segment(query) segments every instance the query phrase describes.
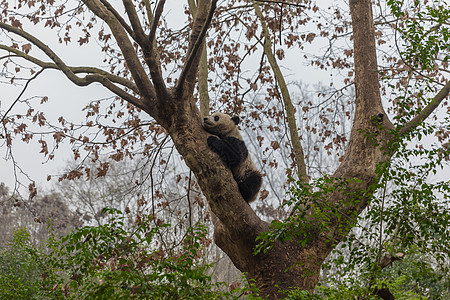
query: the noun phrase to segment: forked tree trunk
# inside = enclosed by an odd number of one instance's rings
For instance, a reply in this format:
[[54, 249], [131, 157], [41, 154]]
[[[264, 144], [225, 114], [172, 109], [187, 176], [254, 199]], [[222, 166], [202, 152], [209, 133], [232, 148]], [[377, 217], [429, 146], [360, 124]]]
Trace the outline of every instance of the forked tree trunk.
[[[207, 134], [201, 126], [201, 116], [192, 98], [191, 89], [182, 89], [182, 94], [175, 95], [175, 90], [169, 93], [171, 99], [166, 99], [157, 110], [166, 112], [157, 115], [157, 120], [167, 128], [177, 149], [195, 175], [212, 211], [217, 218], [215, 224], [215, 242], [231, 259], [238, 269], [247, 273], [249, 278], [254, 280], [262, 295], [277, 298], [281, 295], [278, 290], [288, 290], [291, 286], [312, 291], [318, 281], [320, 268], [325, 258], [346, 233], [338, 229], [341, 223], [335, 222], [328, 232], [320, 232], [317, 225], [319, 221], [305, 219], [309, 224], [312, 232], [308, 243], [303, 248], [298, 241], [283, 244], [277, 243], [267, 253], [254, 256], [253, 251], [256, 244], [255, 239], [261, 233], [269, 229], [269, 224], [261, 220], [242, 198], [230, 171], [222, 164], [217, 162], [221, 159], [206, 146]], [[341, 178], [358, 178], [362, 182], [349, 187], [355, 191], [365, 190], [376, 181], [375, 166], [388, 157], [382, 154], [380, 146], [367, 137], [367, 133], [372, 134], [384, 146], [389, 139], [385, 131], [380, 131], [380, 127], [392, 128], [392, 125], [386, 117], [380, 99], [375, 48], [374, 31], [370, 0], [350, 1], [354, 32], [356, 96], [356, 114], [347, 151], [335, 175]], [[359, 213], [365, 208], [367, 199], [362, 199], [357, 203], [347, 203], [339, 193], [323, 201], [340, 202], [344, 212], [353, 219], [346, 224], [347, 232], [355, 220], [355, 210]], [[196, 20], [207, 12], [199, 5]]]
[[[222, 163], [216, 163], [221, 160], [216, 154], [209, 150], [206, 144], [207, 134], [202, 128], [200, 115], [196, 106], [192, 104], [191, 94], [185, 93], [181, 99], [168, 101], [174, 106], [170, 110], [174, 112], [165, 123], [169, 125], [168, 130], [177, 148], [196, 177], [212, 211], [217, 217], [215, 224], [215, 242], [231, 259], [238, 269], [248, 274], [249, 279], [254, 279], [263, 296], [268, 295], [272, 298], [280, 297], [279, 290], [286, 290], [293, 286], [312, 291], [319, 279], [320, 267], [331, 250], [346, 233], [337, 229], [341, 223], [335, 222], [328, 232], [319, 232], [316, 221], [309, 220], [313, 238], [303, 247], [296, 242], [282, 244], [278, 243], [265, 254], [253, 255], [256, 236], [269, 229], [269, 224], [261, 220], [242, 198], [230, 171]], [[392, 125], [386, 117], [380, 99], [375, 48], [374, 31], [370, 0], [350, 1], [354, 32], [356, 96], [356, 114], [348, 147], [344, 159], [334, 175], [343, 178], [358, 178], [362, 182], [349, 187], [355, 191], [365, 190], [376, 181], [375, 169], [377, 164], [388, 158], [380, 151], [380, 146], [386, 145], [389, 137], [380, 127], [392, 129]], [[357, 203], [347, 203], [340, 194], [336, 194], [325, 201], [342, 203], [342, 208], [352, 220], [345, 224], [348, 231], [355, 220], [355, 210], [359, 213], [365, 208], [367, 199], [362, 199]], [[367, 133], [371, 134], [379, 141], [380, 145], [367, 137]]]
[[[239, 270], [248, 273], [248, 277], [255, 280], [256, 285], [261, 291], [262, 295], [271, 295], [271, 297], [277, 297], [279, 289], [286, 290], [290, 287], [299, 287], [309, 290], [313, 289], [318, 280], [320, 267], [331, 249], [330, 245], [325, 243], [325, 239], [317, 232], [315, 239], [304, 248], [298, 243], [278, 243], [265, 254], [253, 255], [256, 237], [263, 232], [269, 230], [269, 223], [262, 221], [242, 198], [230, 171], [222, 164], [216, 164], [221, 159], [206, 146], [207, 133], [202, 129], [200, 121], [189, 121], [193, 120], [200, 120], [198, 110], [193, 106], [191, 111], [178, 114], [181, 119], [176, 118], [171, 122], [178, 125], [168, 130], [177, 148], [189, 167], [193, 171], [204, 194], [209, 201], [210, 208], [217, 218], [215, 223], [214, 236], [216, 244], [228, 255]], [[285, 271], [293, 266], [289, 271]], [[295, 266], [297, 262], [301, 263]]]

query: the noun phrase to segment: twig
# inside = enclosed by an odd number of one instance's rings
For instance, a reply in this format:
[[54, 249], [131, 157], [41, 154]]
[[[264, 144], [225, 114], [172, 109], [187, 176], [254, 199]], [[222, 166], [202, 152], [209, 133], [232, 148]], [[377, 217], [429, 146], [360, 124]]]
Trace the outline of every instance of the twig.
[[[24, 86], [24, 87], [18, 96], [12, 104], [8, 109], [3, 116], [1, 120], [1, 125], [2, 123], [4, 127], [5, 126], [4, 121], [5, 120], [7, 115], [12, 109], [19, 100], [26, 90], [30, 82], [33, 80], [45, 70], [43, 69], [41, 69], [32, 77], [28, 80]], [[6, 133], [6, 127], [5, 129], [5, 135]]]
[[282, 5], [284, 4], [286, 5], [299, 7], [303, 8], [307, 8], [306, 6], [301, 4], [289, 2], [281, 0], [254, 0], [257, 2], [265, 3], [282, 4]]

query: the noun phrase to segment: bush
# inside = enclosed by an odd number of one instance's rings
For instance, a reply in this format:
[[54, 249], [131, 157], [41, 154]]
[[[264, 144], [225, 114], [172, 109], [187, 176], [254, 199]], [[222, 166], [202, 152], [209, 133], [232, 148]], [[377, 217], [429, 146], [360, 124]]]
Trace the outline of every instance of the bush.
[[0, 299], [46, 299], [48, 295], [42, 288], [42, 276], [45, 272], [45, 269], [40, 262], [39, 251], [30, 242], [30, 236], [27, 229], [23, 228], [16, 231], [12, 242], [0, 250]]
[[103, 211], [112, 215], [110, 223], [96, 227], [87, 226], [60, 239], [51, 238], [48, 246], [51, 252], [46, 258], [46, 263], [52, 270], [45, 279], [45, 286], [50, 287], [54, 291], [62, 291], [65, 297], [79, 299], [212, 299], [228, 296], [218, 290], [219, 284], [212, 284], [210, 276], [205, 275], [210, 266], [200, 263], [199, 259], [202, 255], [202, 247], [209, 242], [205, 237], [206, 229], [203, 225], [199, 224], [189, 229], [180, 247], [170, 253], [161, 247], [155, 237], [162, 229], [171, 226], [150, 218], [139, 218], [134, 226], [129, 229], [124, 229], [124, 217], [120, 211], [111, 209]]

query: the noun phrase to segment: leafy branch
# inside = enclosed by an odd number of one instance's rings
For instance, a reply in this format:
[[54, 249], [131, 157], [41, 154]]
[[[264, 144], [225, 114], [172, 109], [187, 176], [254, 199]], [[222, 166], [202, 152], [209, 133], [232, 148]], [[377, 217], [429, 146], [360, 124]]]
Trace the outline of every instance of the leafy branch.
[[402, 137], [409, 133], [415, 128], [423, 121], [429, 117], [449, 94], [450, 92], [450, 80], [445, 85], [425, 108], [418, 114], [400, 129], [398, 134]]
[[[79, 86], [87, 86], [95, 82], [100, 83], [112, 92], [140, 108], [145, 107], [141, 100], [131, 95], [114, 84], [117, 83], [129, 88], [135, 92], [138, 92], [136, 86], [129, 80], [111, 74], [105, 71], [92, 67], [68, 67], [57, 54], [41, 41], [32, 35], [16, 27], [0, 22], [0, 27], [8, 31], [24, 38], [44, 52], [54, 63], [44, 62], [26, 53], [12, 47], [4, 45], [0, 45], [0, 49], [8, 51], [45, 69], [56, 69], [62, 71], [70, 81]], [[80, 73], [91, 73], [83, 77], [76, 76]]]

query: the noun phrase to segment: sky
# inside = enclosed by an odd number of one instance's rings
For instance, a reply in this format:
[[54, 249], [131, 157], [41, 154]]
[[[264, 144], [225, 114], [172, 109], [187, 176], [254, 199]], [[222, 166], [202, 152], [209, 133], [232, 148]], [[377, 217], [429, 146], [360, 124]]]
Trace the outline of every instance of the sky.
[[[85, 113], [81, 109], [91, 101], [111, 96], [109, 91], [97, 84], [86, 87], [77, 87], [72, 83], [60, 72], [48, 70], [31, 82], [26, 92], [21, 99], [26, 99], [37, 95], [49, 97], [49, 101], [42, 105], [36, 105], [36, 109], [45, 111], [47, 118], [55, 120], [60, 116], [64, 116], [66, 119], [79, 122], [84, 119]], [[46, 182], [47, 175], [55, 174], [64, 167], [72, 156], [69, 145], [64, 145], [51, 162], [40, 152], [40, 146], [36, 140], [29, 144], [17, 140], [13, 149], [14, 157], [20, 167], [39, 185], [48, 188], [52, 185]], [[288, 81], [300, 80], [306, 83], [314, 83], [321, 82], [326, 85], [330, 80], [330, 74], [313, 67], [306, 67], [298, 62], [299, 51], [296, 49], [286, 52], [286, 59], [280, 62], [282, 70]], [[88, 65], [97, 66], [102, 63], [103, 57], [96, 57], [88, 44], [81, 47], [74, 45], [67, 47], [53, 42], [54, 37], [44, 36], [44, 41], [53, 46], [57, 54], [70, 65]], [[164, 11], [169, 22], [169, 26], [173, 28], [181, 28], [186, 20], [180, 1], [168, 1]], [[10, 187], [14, 187], [15, 177], [12, 160], [4, 160], [8, 149], [3, 145], [0, 149], [0, 181]], [[0, 109], [3, 113], [16, 98], [22, 90], [23, 86], [14, 86], [3, 84], [1, 86], [2, 92], [0, 96]], [[22, 111], [27, 108], [23, 105], [17, 105], [13, 111]], [[25, 28], [24, 29], [39, 32], [37, 27]], [[41, 100], [37, 98], [31, 101], [36, 104]], [[25, 183], [24, 175], [18, 178]], [[5, 79], [0, 75], [0, 81], [4, 83]], [[261, 58], [258, 53], [257, 62]], [[0, 35], [0, 41], [5, 38]]]
[[[52, 119], [56, 121], [59, 116], [63, 116], [68, 120], [77, 121], [84, 120], [85, 114], [81, 109], [91, 101], [107, 97], [112, 94], [97, 83], [86, 87], [79, 87], [70, 82], [60, 71], [47, 70], [31, 82], [21, 99], [26, 99], [35, 96], [48, 96], [49, 100], [45, 104], [34, 106], [38, 110], [44, 111], [47, 119]], [[72, 156], [68, 144], [62, 147], [53, 160], [48, 160], [40, 151], [40, 146], [36, 139], [28, 144], [16, 139], [13, 149], [14, 159], [26, 174], [40, 186], [50, 187], [51, 183], [47, 183], [47, 175], [55, 174], [64, 167]], [[44, 43], [50, 44], [56, 53], [69, 65], [88, 65], [97, 66], [103, 61], [103, 56], [97, 57], [91, 53], [98, 53], [98, 47], [93, 51], [89, 44], [79, 47], [73, 43], [69, 48], [54, 42], [54, 36], [47, 36], [43, 35]], [[20, 181], [26, 182], [25, 177], [21, 175], [19, 169], [13, 170], [13, 161], [7, 156], [7, 150], [4, 145], [0, 150], [0, 182], [4, 182], [8, 187], [13, 187], [15, 182], [15, 176], [18, 175]], [[298, 51], [286, 52], [286, 59], [280, 63], [287, 80], [304, 80], [305, 67], [291, 68], [298, 65]], [[165, 7], [164, 14], [169, 22], [169, 26], [173, 28], [181, 28], [187, 20], [179, 1], [168, 1]], [[0, 98], [0, 109], [4, 112], [22, 91], [23, 85], [12, 86], [7, 84], [2, 84], [2, 94]], [[323, 71], [318, 70], [314, 73], [310, 70], [307, 77], [313, 83], [324, 78]], [[24, 29], [39, 36], [43, 36], [38, 27], [24, 27]], [[26, 111], [27, 107], [17, 104], [11, 112]], [[32, 103], [38, 104], [41, 98], [32, 99]], [[257, 69], [260, 57], [259, 53], [255, 63]], [[43, 60], [48, 61], [47, 57], [41, 56]], [[4, 82], [5, 78], [0, 77], [0, 81]], [[1, 42], [4, 36], [0, 35]]]

